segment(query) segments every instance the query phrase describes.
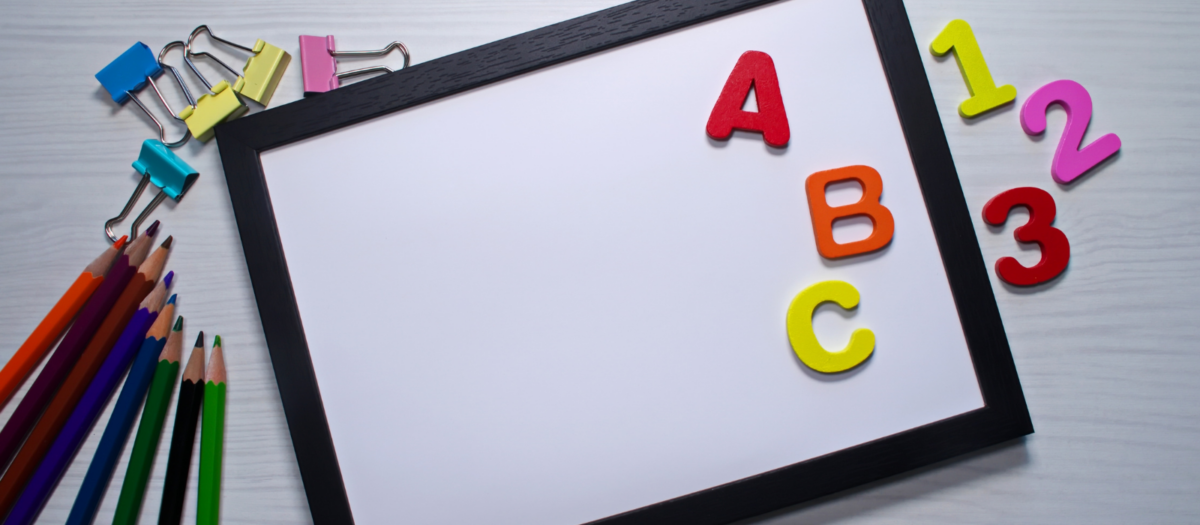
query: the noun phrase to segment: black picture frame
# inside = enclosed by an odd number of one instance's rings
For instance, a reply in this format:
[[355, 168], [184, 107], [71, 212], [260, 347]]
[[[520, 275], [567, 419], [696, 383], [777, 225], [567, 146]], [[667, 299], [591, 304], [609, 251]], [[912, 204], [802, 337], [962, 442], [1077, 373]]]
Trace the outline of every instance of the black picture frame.
[[[347, 524], [353, 519], [311, 360], [259, 156], [261, 152], [512, 77], [780, 0], [639, 0], [423, 63], [398, 73], [377, 77], [218, 126], [216, 132], [223, 166], [260, 315], [313, 520], [318, 524]], [[598, 520], [605, 524], [676, 523], [705, 524], [727, 523], [805, 502], [1032, 433], [1033, 428], [968, 209], [902, 0], [863, 0], [963, 328], [985, 407], [778, 469]]]

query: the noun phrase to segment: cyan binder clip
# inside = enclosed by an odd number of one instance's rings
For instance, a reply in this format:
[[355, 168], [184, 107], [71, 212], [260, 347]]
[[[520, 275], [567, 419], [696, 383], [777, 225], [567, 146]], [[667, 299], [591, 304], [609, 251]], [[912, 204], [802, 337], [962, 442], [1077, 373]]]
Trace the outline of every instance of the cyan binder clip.
[[[289, 53], [258, 38], [252, 47], [247, 47], [219, 37], [212, 32], [205, 24], [194, 29], [189, 38], [187, 46], [189, 56], [203, 56], [213, 60], [237, 77], [232, 87], [234, 91], [264, 106], [268, 105], [291, 59]], [[209, 53], [192, 51], [193, 40], [202, 32], [207, 32], [212, 39], [251, 54], [244, 67], [241, 75], [231, 67]]]
[[117, 238], [113, 231], [113, 225], [126, 217], [149, 183], [153, 183], [160, 191], [151, 202], [133, 221], [130, 239], [136, 238], [140, 226], [152, 211], [167, 197], [179, 202], [199, 176], [198, 172], [181, 159], [162, 142], [154, 139], [148, 139], [143, 142], [139, 157], [132, 165], [143, 177], [119, 215], [105, 222], [105, 232], [111, 241], [116, 242]]
[[169, 70], [191, 102], [191, 97], [177, 69], [161, 64], [161, 57], [171, 46], [177, 44], [183, 46], [179, 41], [166, 45], [156, 58], [144, 43], [137, 43], [95, 75], [112, 99], [120, 105], [131, 99], [151, 120], [159, 130], [159, 140], [171, 147], [182, 146], [190, 136], [186, 133], [178, 141], [167, 143], [164, 126], [136, 96], [135, 92], [143, 88], [148, 83], [153, 89], [159, 100], [171, 115], [178, 118], [153, 79], [162, 74], [164, 69]]
[[397, 48], [404, 56], [404, 62], [401, 69], [408, 67], [410, 62], [410, 55], [404, 43], [396, 41], [379, 50], [363, 51], [337, 51], [333, 36], [307, 36], [301, 35], [299, 39], [304, 92], [305, 96], [329, 91], [340, 87], [340, 79], [373, 72], [393, 72], [390, 68], [383, 66], [368, 67], [337, 73], [337, 57], [342, 56], [357, 57], [385, 55]]
[[[160, 140], [149, 139], [144, 141], [138, 159], [132, 166], [143, 176], [119, 215], [105, 222], [105, 233], [114, 243], [117, 238], [113, 231], [114, 224], [125, 219], [148, 185], [152, 183], [161, 190], [153, 200], [137, 217], [132, 224], [130, 239], [136, 238], [141, 224], [167, 196], [179, 202], [198, 177], [198, 173], [169, 149], [183, 144], [191, 136], [186, 131], [182, 139], [170, 145]], [[162, 68], [171, 72], [190, 104], [194, 105], [195, 101], [177, 69], [164, 63], [163, 58], [170, 49], [177, 46], [186, 50], [185, 44], [181, 41], [174, 41], [166, 45], [158, 54], [157, 61]], [[151, 83], [159, 99], [167, 110], [176, 120], [183, 121], [166, 100], [155, 85]], [[159, 122], [136, 97], [131, 97], [159, 127], [161, 137], [164, 128]]]
[[193, 106], [189, 106], [179, 113], [179, 117], [183, 119], [192, 135], [205, 143], [214, 136], [214, 127], [221, 123], [238, 117], [247, 112], [249, 108], [243, 103], [229, 83], [223, 80], [213, 86], [199, 71], [190, 58], [191, 50], [185, 46], [184, 61], [210, 92], [200, 96]]

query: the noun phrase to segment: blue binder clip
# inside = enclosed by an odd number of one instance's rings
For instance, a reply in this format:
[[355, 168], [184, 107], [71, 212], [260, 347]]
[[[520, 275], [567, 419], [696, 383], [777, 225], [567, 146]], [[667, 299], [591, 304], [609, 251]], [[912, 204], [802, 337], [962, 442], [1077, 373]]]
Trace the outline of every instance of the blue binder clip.
[[139, 157], [132, 165], [142, 176], [141, 181], [119, 215], [105, 222], [105, 234], [115, 243], [117, 238], [113, 231], [112, 226], [126, 217], [147, 186], [151, 182], [161, 190], [133, 222], [130, 240], [134, 239], [142, 223], [153, 210], [167, 197], [179, 202], [197, 179], [199, 174], [159, 140], [148, 139], [143, 142]]
[[159, 76], [163, 71], [150, 48], [143, 43], [139, 41], [102, 69], [95, 77], [107, 91], [114, 102], [122, 104], [130, 98], [133, 92], [140, 91], [151, 79]]
[[157, 59], [143, 43], [138, 42], [99, 72], [95, 76], [109, 93], [112, 99], [119, 104], [131, 100], [147, 115], [159, 130], [159, 140], [170, 147], [178, 147], [186, 143], [190, 135], [186, 131], [182, 138], [174, 142], [167, 142], [163, 125], [135, 95], [135, 92], [150, 84], [161, 103], [176, 120], [183, 121], [166, 100], [153, 80], [165, 70], [170, 71], [189, 102], [194, 103], [192, 96], [177, 69], [162, 63], [162, 56], [173, 46], [186, 47], [180, 40], [168, 44], [161, 50]]

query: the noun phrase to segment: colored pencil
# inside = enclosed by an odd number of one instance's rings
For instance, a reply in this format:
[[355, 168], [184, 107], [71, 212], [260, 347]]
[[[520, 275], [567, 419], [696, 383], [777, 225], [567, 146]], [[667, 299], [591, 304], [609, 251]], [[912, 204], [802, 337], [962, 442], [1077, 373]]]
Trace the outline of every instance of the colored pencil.
[[204, 335], [201, 330], [184, 371], [176, 411], [159, 516], [159, 525], [177, 525], [181, 522], [183, 506], [195, 437], [197, 422], [204, 398]]
[[152, 323], [151, 314], [147, 308], [137, 309], [139, 305], [151, 291], [161, 272], [173, 238], [169, 238], [140, 265], [138, 271], [116, 302], [38, 421], [0, 481], [0, 515], [8, 514], [26, 484], [34, 473], [103, 363], [116, 344], [128, 346], [139, 344]]
[[121, 297], [144, 260], [150, 247], [150, 240], [158, 225], [157, 220], [141, 237], [129, 243], [125, 254], [119, 257], [106, 276], [105, 281], [93, 295], [42, 370], [0, 433], [0, 468], [9, 464], [36, 423], [95, 335], [107, 321], [113, 307]]
[[[156, 323], [174, 273], [169, 273], [141, 303], [141, 309], [149, 311], [147, 324], [127, 343], [123, 340], [117, 343], [109, 354], [26, 486], [4, 522], [7, 525], [28, 525], [34, 522], [83, 442], [137, 355], [144, 344], [148, 329], [159, 328], [164, 342], [174, 305], [173, 301], [167, 304], [165, 322], [160, 325]], [[152, 342], [152, 357], [156, 357], [162, 346]], [[114, 410], [114, 417], [124, 417]], [[102, 438], [101, 447], [106, 445]]]
[[221, 336], [217, 335], [214, 339], [213, 349], [206, 374], [203, 409], [203, 422], [201, 432], [201, 445], [199, 469], [199, 483], [197, 510], [197, 525], [218, 525], [219, 519], [221, 477], [225, 415], [226, 381], [226, 372], [223, 356]]
[[[179, 316], [159, 359], [135, 438], [133, 448], [120, 493], [113, 521], [114, 525], [123, 524], [136, 525], [139, 516], [147, 485], [162, 432], [169, 403], [179, 371], [182, 351], [182, 331], [183, 317]], [[79, 523], [90, 523], [89, 519]]]
[[106, 272], [113, 264], [127, 240], [127, 236], [123, 236], [88, 265], [38, 325], [0, 372], [0, 408], [7, 402], [36, 366], [45, 356], [49, 349], [104, 281]]
[[[91, 524], [108, 487], [114, 470], [130, 434], [137, 412], [146, 396], [157, 367], [160, 355], [164, 353], [169, 336], [178, 340], [178, 334], [170, 330], [176, 299], [174, 294], [162, 309], [136, 354], [133, 363], [77, 496], [66, 523], [70, 525]], [[168, 286], [171, 273], [162, 281]], [[115, 352], [109, 356], [109, 362], [114, 358]], [[148, 300], [155, 296], [153, 292]]]

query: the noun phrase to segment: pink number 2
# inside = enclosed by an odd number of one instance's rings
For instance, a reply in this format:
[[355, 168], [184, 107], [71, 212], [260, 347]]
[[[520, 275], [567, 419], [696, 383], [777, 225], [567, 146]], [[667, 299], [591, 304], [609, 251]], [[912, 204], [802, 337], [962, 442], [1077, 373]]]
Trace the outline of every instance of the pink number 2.
[[1120, 150], [1122, 141], [1116, 134], [1110, 133], [1101, 137], [1085, 147], [1081, 147], [1084, 135], [1090, 123], [1093, 108], [1090, 94], [1081, 84], [1070, 80], [1058, 80], [1041, 87], [1028, 98], [1023, 105], [1020, 116], [1022, 128], [1028, 135], [1037, 135], [1045, 132], [1047, 126], [1046, 113], [1052, 104], [1060, 104], [1067, 113], [1067, 121], [1053, 160], [1051, 171], [1052, 176], [1058, 183], [1068, 184]]

